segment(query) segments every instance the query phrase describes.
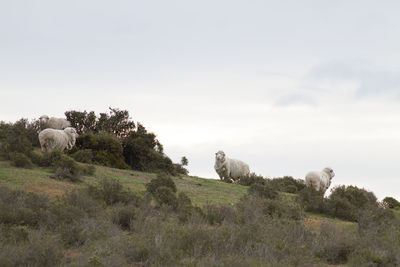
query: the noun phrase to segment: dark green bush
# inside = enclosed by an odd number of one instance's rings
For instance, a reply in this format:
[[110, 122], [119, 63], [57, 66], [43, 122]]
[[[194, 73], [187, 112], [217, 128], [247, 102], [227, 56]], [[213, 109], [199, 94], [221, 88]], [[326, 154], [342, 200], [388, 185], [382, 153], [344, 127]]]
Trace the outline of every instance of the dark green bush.
[[188, 171], [184, 166], [178, 163], [177, 164], [173, 164], [175, 168], [175, 171], [177, 174], [188, 175], [189, 172]]
[[152, 179], [148, 184], [146, 184], [146, 191], [154, 195], [155, 194], [158, 187], [164, 186], [170, 188], [173, 193], [176, 193], [177, 191], [176, 185], [170, 176], [164, 173], [159, 173], [156, 178]]
[[175, 167], [171, 159], [163, 154], [163, 147], [156, 138], [156, 134], [147, 132], [144, 126], [138, 123], [137, 131], [130, 132], [128, 136], [124, 138], [123, 145], [123, 153], [125, 160], [131, 167], [133, 169], [141, 171], [156, 172], [166, 172], [172, 175], [176, 175]]
[[398, 208], [400, 208], [400, 202], [395, 199], [396, 198], [390, 197], [385, 197], [383, 200], [383, 202], [387, 204], [389, 208], [393, 209]]
[[306, 187], [304, 181], [299, 179], [294, 179], [293, 177], [289, 176], [283, 176], [285, 177], [271, 179], [271, 184], [278, 189], [278, 191], [290, 193], [296, 193], [300, 191]]
[[163, 186], [158, 186], [156, 190], [154, 194], [153, 193], [154, 198], [158, 204], [159, 205], [167, 205], [173, 208], [174, 210], [177, 209], [178, 205], [178, 199], [174, 191], [169, 187]]
[[83, 162], [89, 162], [96, 163], [101, 165], [123, 169], [128, 169], [129, 167], [125, 162], [122, 154], [123, 150], [120, 142], [118, 138], [112, 135], [104, 133], [95, 134], [91, 133], [84, 133], [77, 138], [75, 146], [76, 146], [76, 149], [71, 151], [73, 153], [74, 157]]
[[53, 167], [55, 171], [54, 175], [51, 176], [52, 178], [61, 180], [66, 179], [67, 179], [74, 182], [79, 180], [81, 176], [85, 173], [86, 168], [82, 167], [75, 162], [72, 158], [64, 154], [62, 154], [61, 158], [53, 163]]
[[112, 205], [118, 203], [132, 203], [135, 205], [139, 205], [142, 199], [136, 194], [128, 190], [124, 189], [122, 185], [118, 180], [114, 179], [103, 179], [96, 185], [88, 185], [88, 191], [89, 195], [95, 199], [101, 200], [103, 202], [107, 205]]
[[94, 159], [93, 153], [91, 149], [81, 149], [83, 150], [79, 150], [72, 154], [71, 155], [72, 158], [77, 161], [83, 163], [93, 163], [93, 159]]
[[55, 166], [57, 162], [58, 162], [64, 157], [64, 153], [60, 150], [55, 150], [51, 152], [39, 152], [33, 151], [35, 152], [31, 153], [31, 158], [33, 162], [34, 163], [40, 166], [44, 167], [48, 167]]
[[239, 181], [238, 183], [245, 186], [250, 186], [257, 183], [261, 183], [261, 184], [265, 182], [265, 178], [259, 175], [254, 174], [256, 173], [252, 173], [248, 176], [242, 177]]
[[10, 155], [9, 156], [14, 166], [24, 168], [32, 168], [33, 166], [33, 164], [30, 158], [24, 154], [17, 152], [15, 153], [10, 153]]
[[327, 213], [326, 202], [322, 194], [318, 191], [311, 187], [304, 187], [299, 193], [300, 204], [301, 204], [305, 211], [319, 213]]
[[269, 199], [273, 199], [277, 198], [278, 194], [276, 187], [274, 187], [270, 181], [266, 180], [262, 183], [258, 183], [252, 184], [248, 190], [248, 193], [252, 195], [256, 195], [256, 196]]
[[0, 129], [0, 135], [2, 139], [0, 146], [0, 153], [4, 158], [10, 159], [8, 154], [17, 152], [29, 156], [33, 149], [32, 143], [30, 139], [31, 131], [28, 127], [29, 125], [27, 119], [21, 119], [13, 124], [9, 123], [9, 124], [2, 123]]
[[338, 186], [333, 188], [331, 194], [328, 199], [326, 203], [327, 207], [327, 213], [335, 217], [341, 218], [346, 220], [355, 221], [357, 220], [358, 214], [361, 210], [370, 206], [377, 206], [376, 197], [372, 192], [369, 192], [364, 189], [360, 189], [354, 186]]
[[193, 214], [194, 208], [191, 200], [184, 192], [180, 192], [178, 195], [178, 219], [182, 222], [187, 222], [192, 214]]

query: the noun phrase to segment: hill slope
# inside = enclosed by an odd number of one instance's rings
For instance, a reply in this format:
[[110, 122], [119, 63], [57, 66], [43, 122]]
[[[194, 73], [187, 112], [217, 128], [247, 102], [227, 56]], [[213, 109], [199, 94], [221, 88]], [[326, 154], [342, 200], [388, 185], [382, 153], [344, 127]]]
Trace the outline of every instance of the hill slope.
[[[47, 195], [52, 198], [59, 196], [70, 190], [77, 188], [83, 188], [89, 184], [94, 184], [104, 178], [115, 178], [124, 186], [142, 195], [145, 190], [145, 184], [155, 177], [157, 174], [128, 170], [123, 170], [101, 166], [96, 166], [96, 172], [94, 176], [85, 176], [81, 182], [74, 183], [67, 181], [60, 181], [50, 178], [51, 174], [51, 169], [41, 168], [25, 169], [12, 166], [9, 161], [0, 161], [0, 186], [4, 185], [9, 187]], [[226, 204], [236, 203], [243, 196], [247, 194], [247, 187], [241, 185], [224, 183], [219, 180], [202, 178], [190, 176], [172, 177], [179, 191], [185, 192], [192, 200], [194, 205], [202, 206], [208, 202]], [[341, 227], [354, 229], [357, 224], [334, 218], [329, 218], [324, 215], [308, 213], [305, 223], [317, 231], [322, 224], [327, 222], [336, 224]], [[291, 198], [296, 196], [292, 194], [284, 193]]]
[[[141, 193], [145, 191], [145, 184], [155, 177], [157, 174], [126, 170], [122, 170], [100, 166], [96, 166], [96, 172], [94, 176], [85, 176], [81, 182], [75, 183], [64, 181], [60, 181], [50, 178], [51, 173], [50, 169], [42, 168], [25, 169], [13, 167], [10, 162], [4, 161], [0, 161], [0, 185], [5, 185], [14, 188], [23, 189], [27, 191], [46, 194], [52, 197], [63, 194], [65, 191], [85, 186], [96, 182], [104, 178], [113, 178], [118, 180], [126, 187], [136, 192]], [[197, 205], [202, 205], [209, 201], [219, 203], [234, 203], [247, 193], [247, 187], [235, 184], [229, 184], [213, 179], [209, 179], [187, 176], [182, 177], [172, 177], [179, 191], [185, 192], [192, 200]]]

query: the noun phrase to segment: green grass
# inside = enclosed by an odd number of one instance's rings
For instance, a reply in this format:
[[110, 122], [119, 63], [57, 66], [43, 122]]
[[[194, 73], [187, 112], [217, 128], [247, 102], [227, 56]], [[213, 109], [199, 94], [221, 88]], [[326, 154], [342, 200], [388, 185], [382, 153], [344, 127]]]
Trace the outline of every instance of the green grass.
[[[0, 185], [5, 185], [14, 188], [22, 189], [33, 192], [46, 194], [52, 196], [60, 195], [67, 190], [86, 187], [89, 184], [94, 184], [104, 178], [112, 178], [121, 182], [121, 184], [135, 192], [142, 193], [146, 190], [144, 185], [157, 176], [156, 174], [129, 170], [122, 170], [100, 166], [96, 166], [96, 172], [94, 176], [84, 176], [81, 182], [74, 183], [66, 181], [59, 181], [50, 178], [51, 170], [46, 168], [37, 168], [29, 169], [17, 168], [13, 166], [7, 161], [0, 161]], [[179, 191], [185, 192], [192, 200], [194, 204], [202, 206], [208, 202], [225, 203], [231, 204], [236, 202], [247, 193], [247, 187], [235, 184], [230, 184], [222, 182], [218, 180], [201, 178], [188, 176], [183, 177], [172, 177]]]

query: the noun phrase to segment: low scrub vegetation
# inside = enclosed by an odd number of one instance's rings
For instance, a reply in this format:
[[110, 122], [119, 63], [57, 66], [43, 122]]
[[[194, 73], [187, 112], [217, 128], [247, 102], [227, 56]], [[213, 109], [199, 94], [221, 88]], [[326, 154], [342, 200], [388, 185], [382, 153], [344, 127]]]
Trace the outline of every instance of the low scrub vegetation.
[[331, 190], [331, 194], [326, 198], [323, 197], [320, 192], [315, 191], [313, 188], [305, 188], [299, 192], [300, 201], [306, 211], [320, 213], [350, 221], [358, 221], [363, 210], [368, 209], [378, 209], [377, 199], [373, 193], [354, 186], [337, 186]]
[[[355, 187], [338, 187], [333, 190], [332, 197], [324, 198], [316, 192], [303, 188], [298, 196], [288, 196], [277, 191], [276, 184], [266, 179], [249, 187], [248, 194], [237, 203], [233, 205], [208, 203], [202, 207], [196, 207], [185, 193], [179, 191], [171, 178], [166, 174], [160, 174], [146, 185], [146, 191], [139, 195], [123, 187], [117, 180], [104, 179], [83, 189], [71, 191], [53, 201], [42, 195], [0, 187], [0, 266], [157, 266], [322, 266], [326, 264], [348, 264], [352, 266], [396, 266], [400, 264], [399, 223], [390, 209], [379, 208], [372, 193]], [[305, 210], [319, 210], [330, 216], [342, 213], [341, 208], [344, 201], [353, 208], [343, 217], [356, 221], [358, 227], [351, 230], [327, 221], [316, 232], [304, 224]], [[48, 155], [48, 163], [58, 155]], [[320, 203], [321, 207], [309, 205], [314, 201]]]

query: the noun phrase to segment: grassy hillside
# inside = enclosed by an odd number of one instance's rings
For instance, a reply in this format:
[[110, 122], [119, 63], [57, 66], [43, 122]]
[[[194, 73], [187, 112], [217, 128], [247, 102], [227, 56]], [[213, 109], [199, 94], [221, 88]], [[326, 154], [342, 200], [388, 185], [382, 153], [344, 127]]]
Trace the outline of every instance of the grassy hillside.
[[[128, 170], [122, 170], [100, 166], [96, 166], [96, 172], [94, 176], [85, 176], [81, 182], [74, 183], [66, 181], [60, 181], [50, 178], [51, 173], [51, 169], [41, 168], [26, 169], [13, 167], [10, 162], [4, 161], [0, 161], [0, 185], [6, 185], [12, 188], [17, 188], [32, 192], [45, 194], [52, 197], [63, 194], [65, 191], [80, 187], [84, 187], [88, 184], [95, 183], [101, 179], [106, 178], [113, 178], [118, 180], [126, 187], [135, 192], [142, 193], [145, 191], [145, 184], [155, 177], [155, 174]], [[247, 187], [239, 185], [225, 183], [218, 180], [201, 178], [188, 176], [183, 177], [172, 177], [179, 191], [185, 192], [192, 200], [197, 205], [202, 205], [208, 202], [223, 203], [236, 203], [247, 191]]]
[[[3, 256], [0, 253], [0, 266], [2, 259], [12, 257], [17, 260], [22, 257], [22, 262], [31, 262], [29, 253], [33, 249], [44, 255], [33, 262], [38, 262], [42, 259], [50, 260], [57, 256], [57, 262], [67, 265], [71, 263], [81, 266], [97, 266], [108, 265], [129, 266], [133, 263], [139, 266], [150, 266], [152, 262], [157, 266], [162, 266], [166, 262], [186, 266], [220, 266], [223, 261], [227, 267], [242, 259], [241, 266], [267, 266], [258, 263], [273, 257], [277, 266], [291, 266], [296, 262], [308, 262], [309, 266], [359, 266], [367, 262], [381, 262], [387, 266], [396, 261], [398, 253], [396, 237], [392, 237], [393, 231], [384, 227], [388, 233], [378, 235], [379, 218], [361, 232], [358, 223], [352, 222], [330, 217], [324, 214], [310, 213], [295, 219], [296, 211], [286, 208], [299, 200], [299, 195], [281, 192], [277, 200], [265, 199], [240, 198], [246, 195], [249, 187], [225, 183], [218, 180], [187, 176], [172, 178], [179, 192], [187, 193], [194, 205], [201, 207], [205, 217], [194, 217], [184, 222], [180, 221], [183, 210], [171, 212], [167, 209], [156, 209], [153, 204], [118, 204], [105, 207], [97, 204], [86, 195], [70, 194], [64, 198], [57, 198], [67, 192], [97, 183], [106, 177], [118, 180], [124, 187], [143, 195], [147, 185], [157, 174], [97, 166], [94, 176], [83, 176], [79, 182], [61, 181], [51, 178], [53, 171], [48, 168], [35, 167], [31, 169], [16, 168], [8, 161], [0, 161], [0, 186], [47, 195], [52, 199], [50, 203], [32, 196], [25, 196], [36, 202], [30, 206], [30, 200], [24, 204], [24, 196], [16, 201], [7, 201], [8, 198], [18, 199], [18, 195], [14, 195], [6, 190], [3, 199], [3, 210], [10, 213], [2, 219], [7, 224], [0, 224], [0, 232], [11, 236], [0, 241], [7, 246]], [[384, 249], [386, 254], [382, 256], [369, 249], [372, 244], [380, 244], [379, 250]], [[45, 233], [35, 226], [39, 224], [47, 227]], [[36, 238], [43, 239], [44, 245], [37, 245]], [[264, 216], [271, 212], [275, 212], [276, 217]], [[395, 211], [395, 216], [400, 219], [400, 212]], [[22, 243], [24, 247], [21, 251], [17, 249]], [[46, 254], [46, 250], [59, 255]], [[220, 207], [211, 204], [227, 204]], [[32, 216], [36, 211], [40, 216]], [[113, 245], [104, 247], [108, 242]], [[282, 211], [282, 218], [278, 215]]]
[[[143, 194], [145, 190], [145, 184], [157, 176], [153, 173], [148, 173], [130, 170], [123, 170], [101, 166], [96, 166], [96, 172], [94, 176], [86, 176], [79, 182], [60, 181], [50, 178], [51, 173], [51, 169], [41, 168], [25, 169], [12, 166], [9, 161], [0, 161], [0, 186], [5, 185], [12, 188], [25, 190], [30, 192], [46, 194], [52, 198], [60, 196], [66, 192], [76, 188], [83, 188], [90, 184], [94, 184], [104, 178], [113, 178], [119, 180], [124, 187], [128, 188], [137, 193]], [[229, 204], [238, 202], [240, 198], [247, 193], [247, 187], [242, 185], [225, 183], [218, 180], [188, 176], [182, 177], [172, 177], [179, 191], [185, 192], [192, 200], [195, 205], [202, 206], [208, 202], [214, 203]], [[331, 218], [321, 214], [308, 213], [304, 223], [313, 230], [318, 232], [321, 226], [326, 223], [332, 223], [337, 225], [342, 228], [352, 230], [356, 229], [356, 223], [345, 221], [335, 218]], [[282, 193], [286, 198], [295, 200], [296, 194]], [[400, 218], [400, 211], [398, 215]]]

